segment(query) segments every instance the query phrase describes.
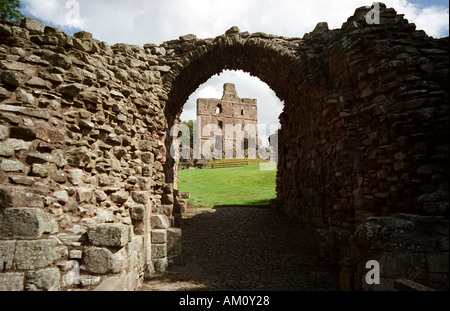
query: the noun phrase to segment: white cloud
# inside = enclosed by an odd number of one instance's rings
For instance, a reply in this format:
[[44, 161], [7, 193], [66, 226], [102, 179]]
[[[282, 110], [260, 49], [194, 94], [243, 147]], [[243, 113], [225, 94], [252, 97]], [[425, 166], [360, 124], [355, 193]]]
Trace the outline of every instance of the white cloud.
[[[92, 33], [96, 39], [112, 44], [122, 42], [131, 44], [160, 43], [177, 38], [181, 35], [192, 33], [201, 38], [210, 38], [222, 34], [232, 26], [238, 26], [241, 31], [262, 32], [290, 37], [301, 37], [306, 33], [312, 31], [318, 22], [326, 21], [331, 29], [339, 28], [353, 14], [357, 7], [372, 5], [373, 0], [347, 0], [333, 1], [317, 0], [313, 1], [301, 0], [172, 0], [168, 1], [154, 0], [92, 0], [22, 0], [24, 14], [39, 18], [47, 23], [61, 27], [65, 30], [75, 26]], [[199, 97], [221, 97], [223, 83], [232, 82], [236, 84], [239, 97], [258, 98], [258, 117], [260, 122], [271, 123], [278, 123], [277, 119], [283, 105], [268, 87], [259, 80], [239, 72], [226, 72], [219, 76], [214, 76], [192, 94], [184, 108], [182, 118], [187, 119], [195, 119], [195, 100]], [[393, 7], [400, 14], [404, 14], [410, 23], [415, 23], [418, 29], [426, 30], [427, 34], [436, 37], [448, 36], [449, 30], [449, 6], [421, 5], [406, 0], [385, 0], [384, 3], [389, 7]], [[67, 15], [72, 7], [67, 4], [79, 2], [80, 16], [68, 24]]]
[[[306, 33], [312, 31], [318, 22], [327, 21], [330, 28], [340, 28], [357, 7], [371, 5], [371, 0], [310, 1], [288, 0], [182, 0], [158, 1], [132, 0], [128, 1], [116, 0], [70, 0], [66, 1], [54, 0], [22, 0], [24, 11], [44, 21], [61, 26], [78, 26], [94, 34], [95, 38], [113, 44], [119, 42], [134, 44], [154, 43], [158, 44], [188, 33], [195, 33], [199, 38], [214, 37], [223, 33], [232, 26], [239, 26], [242, 31], [263, 32], [291, 37], [301, 37]], [[385, 0], [387, 7], [393, 7], [400, 13], [404, 13], [406, 18], [431, 35], [436, 36], [448, 35], [448, 7], [436, 6], [423, 7], [404, 0]], [[68, 24], [66, 16], [72, 8], [65, 5], [79, 3], [80, 15], [76, 25]]]
[[204, 87], [199, 89], [198, 96], [201, 98], [220, 98], [222, 94], [222, 92], [217, 88], [211, 85], [207, 85]]
[[412, 3], [405, 0], [387, 0], [385, 2], [388, 7], [392, 7], [396, 10], [398, 14], [404, 14], [406, 19], [411, 23], [416, 24], [416, 29], [424, 30], [429, 35], [435, 37], [449, 36], [449, 8], [441, 5], [424, 6], [416, 3]]

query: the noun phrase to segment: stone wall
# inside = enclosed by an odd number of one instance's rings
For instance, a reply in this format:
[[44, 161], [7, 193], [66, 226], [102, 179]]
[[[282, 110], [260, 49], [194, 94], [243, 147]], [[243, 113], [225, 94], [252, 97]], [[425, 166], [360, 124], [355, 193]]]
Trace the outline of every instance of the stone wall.
[[[413, 217], [427, 217], [427, 226], [448, 228], [448, 37], [434, 40], [393, 10], [380, 5], [381, 24], [368, 25], [364, 17], [371, 8], [360, 8], [338, 29], [330, 30], [324, 22], [302, 38], [287, 38], [261, 33], [241, 32], [236, 26], [216, 38], [202, 39], [190, 34], [158, 45], [137, 46], [118, 43], [112, 46], [94, 39], [87, 31], [70, 35], [30, 18], [17, 25], [5, 22], [0, 24], [0, 289], [30, 290], [67, 289], [136, 289], [144, 277], [151, 277], [154, 271], [163, 271], [178, 259], [182, 202], [176, 186], [175, 162], [169, 153], [171, 141], [169, 130], [178, 120], [183, 105], [191, 93], [211, 76], [225, 69], [240, 69], [258, 77], [272, 88], [285, 105], [280, 121], [276, 208], [295, 221], [316, 232], [321, 254], [341, 262], [343, 288], [369, 290], [361, 284], [364, 260], [376, 256], [397, 258], [405, 249], [388, 247], [392, 242], [389, 235], [366, 235], [364, 230], [398, 213], [407, 214], [405, 227], [413, 231], [425, 223]], [[404, 276], [437, 287], [448, 277], [448, 263], [440, 266], [448, 251], [439, 234], [419, 230], [417, 234], [431, 240], [434, 247], [422, 247], [421, 238], [406, 239], [428, 264], [418, 265], [421, 272]], [[384, 264], [391, 270], [386, 276], [394, 279], [393, 265]], [[388, 232], [397, 232], [396, 220]]]
[[[350, 241], [350, 250], [340, 263], [341, 267], [341, 288], [346, 289], [369, 290], [395, 290], [395, 281], [402, 279], [412, 280], [419, 284], [435, 290], [449, 290], [449, 221], [443, 217], [402, 214], [388, 216], [370, 217], [356, 230]], [[365, 280], [367, 272], [366, 263], [370, 260], [376, 260], [380, 265], [380, 284], [368, 284]]]
[[135, 289], [146, 272], [149, 277], [154, 269], [164, 271], [168, 264], [168, 241], [181, 232], [174, 227], [172, 186], [164, 182], [163, 165], [166, 158], [164, 144], [166, 126], [161, 76], [169, 70], [169, 66], [161, 66], [153, 53], [157, 48], [118, 44], [111, 46], [92, 38], [91, 34], [83, 32], [70, 36], [55, 28], [47, 26], [36, 20], [27, 17], [20, 26], [7, 23], [0, 23], [0, 62], [1, 74], [0, 97], [0, 153], [1, 159], [0, 182], [0, 288], [17, 290], [84, 289]]

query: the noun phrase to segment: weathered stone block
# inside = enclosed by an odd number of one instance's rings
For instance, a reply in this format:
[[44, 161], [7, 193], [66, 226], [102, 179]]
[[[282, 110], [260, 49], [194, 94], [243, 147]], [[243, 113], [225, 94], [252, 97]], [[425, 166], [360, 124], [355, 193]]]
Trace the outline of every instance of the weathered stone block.
[[60, 191], [55, 191], [53, 194], [56, 199], [58, 203], [63, 204], [64, 204], [68, 203], [69, 199], [69, 198], [68, 194], [66, 190], [58, 190]]
[[67, 156], [66, 159], [68, 164], [75, 167], [84, 167], [88, 164], [90, 163], [92, 154], [88, 148], [84, 146], [83, 147], [75, 148], [67, 152]]
[[167, 254], [169, 262], [169, 263], [180, 264], [181, 264], [182, 260], [181, 253], [182, 255], [182, 246], [181, 242], [182, 232], [181, 228], [168, 228], [167, 231]]
[[1, 74], [1, 79], [2, 83], [8, 84], [16, 87], [23, 83], [23, 77], [21, 73], [15, 71], [9, 70], [4, 70]]
[[15, 258], [15, 267], [20, 270], [44, 268], [53, 264], [59, 259], [67, 253], [67, 247], [63, 246], [58, 246], [58, 243], [56, 239], [43, 239], [45, 240], [25, 241], [17, 241], [16, 247]]
[[63, 84], [56, 88], [56, 91], [59, 92], [64, 95], [71, 97], [76, 97], [83, 89], [83, 85], [78, 83], [71, 83], [69, 84]]
[[167, 245], [165, 244], [153, 244], [151, 248], [152, 248], [152, 259], [166, 258], [167, 254]]
[[151, 225], [152, 229], [165, 229], [171, 226], [168, 218], [164, 215], [157, 214], [151, 216]]
[[132, 199], [137, 203], [145, 204], [148, 203], [149, 199], [149, 192], [147, 191], [133, 191], [131, 195], [132, 195]]
[[82, 176], [83, 172], [81, 169], [69, 169], [71, 170], [67, 170], [67, 177], [70, 182], [75, 186], [81, 184], [82, 180]]
[[21, 20], [20, 26], [26, 29], [31, 33], [29, 34], [40, 34], [44, 33], [45, 25], [40, 21], [36, 19], [29, 17], [27, 17]]
[[100, 246], [121, 247], [128, 243], [131, 239], [130, 234], [130, 230], [129, 226], [121, 224], [111, 223], [107, 223], [103, 224], [99, 224], [95, 225], [89, 227], [87, 231], [89, 241], [94, 245]]
[[122, 189], [121, 190], [114, 193], [110, 196], [112, 202], [116, 203], [121, 205], [122, 204], [126, 202], [129, 196], [129, 192], [126, 191]]
[[23, 205], [23, 201], [19, 199], [22, 197], [22, 192], [20, 192], [20, 195], [16, 195], [17, 191], [17, 188], [13, 187], [3, 186], [1, 187], [0, 188], [0, 205], [4, 208], [18, 206]]
[[10, 179], [13, 184], [31, 186], [35, 184], [36, 180], [36, 178], [35, 177], [27, 176], [10, 176]]
[[440, 168], [438, 165], [430, 164], [426, 165], [422, 165], [417, 168], [417, 174], [420, 176], [425, 176], [430, 175], [434, 173], [439, 172]]
[[80, 39], [86, 39], [90, 40], [94, 38], [93, 37], [92, 33], [91, 33], [84, 31], [81, 31], [74, 33], [73, 37]]
[[[67, 70], [71, 68], [72, 64], [72, 60], [67, 56], [62, 54], [53, 54], [50, 60], [53, 65], [56, 66], [60, 67]], [[76, 89], [83, 88], [77, 85], [72, 88], [78, 90]]]
[[80, 250], [73, 250], [69, 251], [69, 259], [82, 259], [82, 251]]
[[143, 165], [142, 168], [142, 176], [152, 176], [152, 167], [148, 165]]
[[78, 261], [72, 260], [70, 261], [65, 261], [57, 265], [60, 271], [65, 273], [61, 279], [61, 286], [64, 287], [70, 287], [74, 285], [78, 285], [81, 284], [81, 280], [80, 269]]
[[15, 272], [11, 272], [9, 273], [0, 273], [0, 291], [23, 291], [24, 289], [24, 273]]
[[35, 76], [33, 77], [32, 77], [25, 83], [28, 85], [32, 87], [49, 89], [51, 88], [51, 84], [43, 79]]
[[124, 270], [120, 275], [106, 278], [102, 281], [100, 285], [99, 285], [93, 290], [96, 291], [108, 291], [106, 292], [115, 291], [124, 291], [125, 289], [125, 285], [126, 273]]
[[123, 270], [125, 258], [126, 258], [123, 248], [117, 251], [114, 251], [107, 248], [91, 247], [85, 250], [85, 257], [81, 268], [87, 272], [92, 273], [106, 274], [111, 273], [119, 273]]
[[[27, 142], [21, 139], [18, 139], [13, 138], [6, 140], [6, 144], [8, 144], [12, 146], [16, 151], [23, 150], [27, 150], [30, 148], [31, 144], [31, 142]], [[14, 136], [20, 136], [20, 133], [17, 135], [17, 131], [14, 130], [12, 134], [10, 134]], [[28, 134], [32, 135], [33, 139], [35, 137], [33, 133], [30, 133], [33, 131], [29, 131]], [[12, 129], [17, 129], [18, 128], [14, 128]]]
[[164, 215], [169, 217], [172, 216], [172, 213], [174, 209], [174, 205], [168, 204], [164, 204], [166, 205], [161, 205], [157, 206], [158, 213], [160, 213]]
[[150, 152], [144, 152], [141, 154], [141, 158], [144, 163], [149, 164], [154, 162], [154, 154]]
[[47, 177], [49, 173], [50, 169], [48, 165], [42, 164], [38, 164], [36, 163], [32, 165], [31, 173], [33, 176], [37, 176], [43, 178]]
[[29, 153], [27, 156], [27, 163], [32, 164], [36, 163], [43, 164], [51, 162], [53, 162], [53, 158], [51, 154], [40, 153], [32, 152], [34, 153]]
[[80, 203], [86, 202], [90, 202], [91, 199], [93, 195], [94, 189], [89, 187], [80, 187], [77, 189], [76, 198], [77, 202]]
[[29, 291], [60, 291], [60, 272], [58, 268], [48, 268], [36, 271], [31, 271], [27, 272], [25, 288]]
[[167, 230], [165, 229], [153, 229], [151, 232], [151, 243], [154, 244], [162, 244], [167, 243]]
[[145, 205], [141, 204], [137, 204], [139, 205], [132, 205], [130, 208], [130, 215], [132, 220], [137, 221], [143, 221], [145, 217]]
[[167, 270], [168, 266], [168, 260], [165, 256], [165, 258], [160, 258], [155, 260], [154, 263], [154, 267], [155, 271], [163, 273]]
[[97, 202], [101, 202], [105, 201], [108, 197], [106, 193], [103, 191], [99, 190], [95, 190], [94, 192], [95, 200], [96, 198]]
[[[4, 270], [12, 269], [13, 267], [16, 240], [8, 240], [4, 241], [0, 240], [0, 267]], [[0, 281], [0, 285], [1, 287], [1, 283]]]
[[29, 170], [30, 170], [28, 166], [25, 165], [19, 161], [15, 160], [9, 160], [3, 159], [1, 163], [1, 167], [3, 171], [8, 172], [21, 172], [25, 174], [28, 174]]
[[[8, 127], [4, 125], [0, 125], [0, 140], [2, 140], [6, 139], [9, 135], [9, 129]], [[1, 94], [1, 90], [0, 93]], [[1, 95], [0, 96], [1, 99]]]
[[[113, 211], [102, 208], [99, 208], [94, 206], [92, 209], [95, 216], [92, 219], [98, 223], [110, 223], [114, 222], [114, 215]], [[124, 222], [125, 224], [125, 219]]]
[[41, 237], [43, 233], [54, 233], [58, 231], [58, 225], [56, 220], [53, 215], [49, 214], [38, 208], [6, 208], [0, 216], [0, 239], [16, 238], [19, 239], [37, 239]]
[[[43, 208], [43, 197], [37, 194], [29, 192], [26, 188], [17, 186], [0, 186], [0, 204], [4, 207], [38, 207]], [[27, 184], [26, 180], [24, 183]]]
[[15, 155], [15, 151], [14, 147], [10, 144], [8, 144], [5, 142], [1, 143], [0, 144], [0, 156], [10, 157]]
[[11, 30], [9, 26], [9, 25], [4, 24], [0, 24], [0, 35], [9, 36], [12, 34]]

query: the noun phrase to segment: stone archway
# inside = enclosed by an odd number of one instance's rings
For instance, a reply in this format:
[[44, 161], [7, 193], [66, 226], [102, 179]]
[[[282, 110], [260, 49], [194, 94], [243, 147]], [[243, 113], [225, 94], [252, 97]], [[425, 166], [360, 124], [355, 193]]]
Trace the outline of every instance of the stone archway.
[[[429, 38], [393, 10], [381, 5], [381, 24], [368, 24], [365, 16], [371, 8], [359, 8], [339, 29], [329, 30], [326, 23], [319, 23], [313, 31], [302, 38], [285, 38], [261, 33], [249, 34], [234, 27], [215, 39], [198, 39], [193, 35], [182, 36], [178, 39], [162, 45], [172, 52], [164, 57], [171, 68], [164, 78], [164, 88], [167, 94], [165, 113], [169, 126], [175, 121], [189, 95], [208, 78], [224, 69], [240, 69], [258, 77], [269, 85], [286, 105], [280, 117], [279, 153], [276, 208], [284, 212], [293, 220], [317, 232], [323, 254], [336, 258], [344, 258], [351, 234], [370, 217], [387, 216], [401, 212], [425, 215], [444, 215], [446, 209], [437, 210], [444, 204], [436, 193], [434, 202], [424, 189], [447, 189], [446, 182], [440, 177], [449, 174], [440, 169], [439, 181], [423, 180], [419, 176], [431, 175], [436, 168], [433, 158], [443, 167], [448, 167], [448, 161], [438, 149], [445, 148], [433, 132], [442, 130], [443, 123], [438, 120], [438, 127], [430, 127], [429, 119], [447, 110], [438, 104], [441, 100], [446, 101], [443, 89], [448, 80], [448, 72], [444, 68], [445, 42]], [[420, 149], [430, 151], [425, 158], [420, 155]], [[436, 76], [429, 70], [440, 67]], [[166, 177], [174, 173], [167, 167]], [[440, 64], [430, 65], [437, 60]]]
[[[182, 57], [184, 62], [175, 62], [175, 68], [168, 72], [163, 84], [168, 92], [168, 97], [165, 112], [169, 129], [175, 123], [188, 96], [202, 83], [212, 76], [226, 69], [242, 69], [259, 78], [273, 88], [280, 98], [280, 94], [285, 94], [282, 100], [289, 97], [287, 91], [298, 83], [298, 79], [286, 76], [291, 75], [296, 71], [285, 72], [282, 68], [291, 68], [296, 59], [292, 48], [295, 44], [280, 37], [272, 42], [269, 37], [276, 37], [263, 34], [251, 34], [247, 32], [241, 33], [237, 27], [232, 27], [225, 34], [214, 39], [198, 39], [193, 35], [182, 36], [177, 44], [167, 44], [166, 49], [185, 53], [183, 47], [189, 46], [198, 48]], [[168, 167], [165, 172], [167, 180], [171, 181], [171, 158], [168, 151]], [[170, 137], [166, 142], [166, 150], [170, 150], [169, 146], [171, 142]], [[299, 38], [291, 41], [300, 42]], [[175, 60], [178, 56], [172, 56]], [[168, 63], [172, 62], [169, 57]]]
[[[391, 123], [387, 118], [386, 104], [396, 101], [396, 95], [392, 92], [395, 85], [391, 77], [383, 77], [397, 64], [388, 62], [393, 56], [380, 45], [386, 32], [386, 26], [368, 25], [364, 19], [368, 9], [360, 8], [339, 30], [329, 30], [326, 23], [319, 23], [313, 31], [302, 38], [288, 38], [260, 33], [240, 32], [237, 27], [232, 27], [225, 34], [212, 39], [197, 39], [195, 35], [187, 35], [161, 45], [168, 51], [163, 57], [169, 66], [163, 80], [167, 98], [165, 114], [169, 128], [173, 125], [189, 95], [211, 76], [225, 69], [241, 69], [259, 78], [270, 86], [285, 104], [284, 112], [280, 116], [282, 127], [280, 134], [280, 162], [277, 189], [280, 208], [300, 222], [313, 227], [345, 227], [351, 230], [368, 216], [377, 214], [380, 210], [368, 211], [360, 197], [362, 179], [368, 180], [369, 162], [376, 160], [367, 156], [377, 148], [376, 143], [367, 144], [366, 140], [389, 140], [382, 131], [388, 132]], [[382, 15], [386, 20], [395, 19], [397, 15], [391, 10], [385, 9]], [[414, 32], [414, 26], [403, 22], [405, 35], [409, 35]], [[166, 179], [170, 182], [172, 174], [170, 164], [166, 171]], [[381, 78], [392, 84], [385, 89]]]

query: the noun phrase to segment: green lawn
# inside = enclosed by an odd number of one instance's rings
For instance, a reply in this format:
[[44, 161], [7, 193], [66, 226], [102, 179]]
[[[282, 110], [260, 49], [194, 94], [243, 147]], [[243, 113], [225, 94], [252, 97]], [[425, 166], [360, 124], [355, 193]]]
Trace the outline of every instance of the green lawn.
[[250, 165], [250, 166], [231, 168], [205, 169], [189, 169], [178, 171], [178, 187], [181, 192], [191, 192], [191, 197], [189, 202], [199, 207], [209, 207], [217, 205], [267, 205], [271, 199], [276, 198], [275, 187], [276, 169], [268, 170], [261, 170], [259, 165]]

